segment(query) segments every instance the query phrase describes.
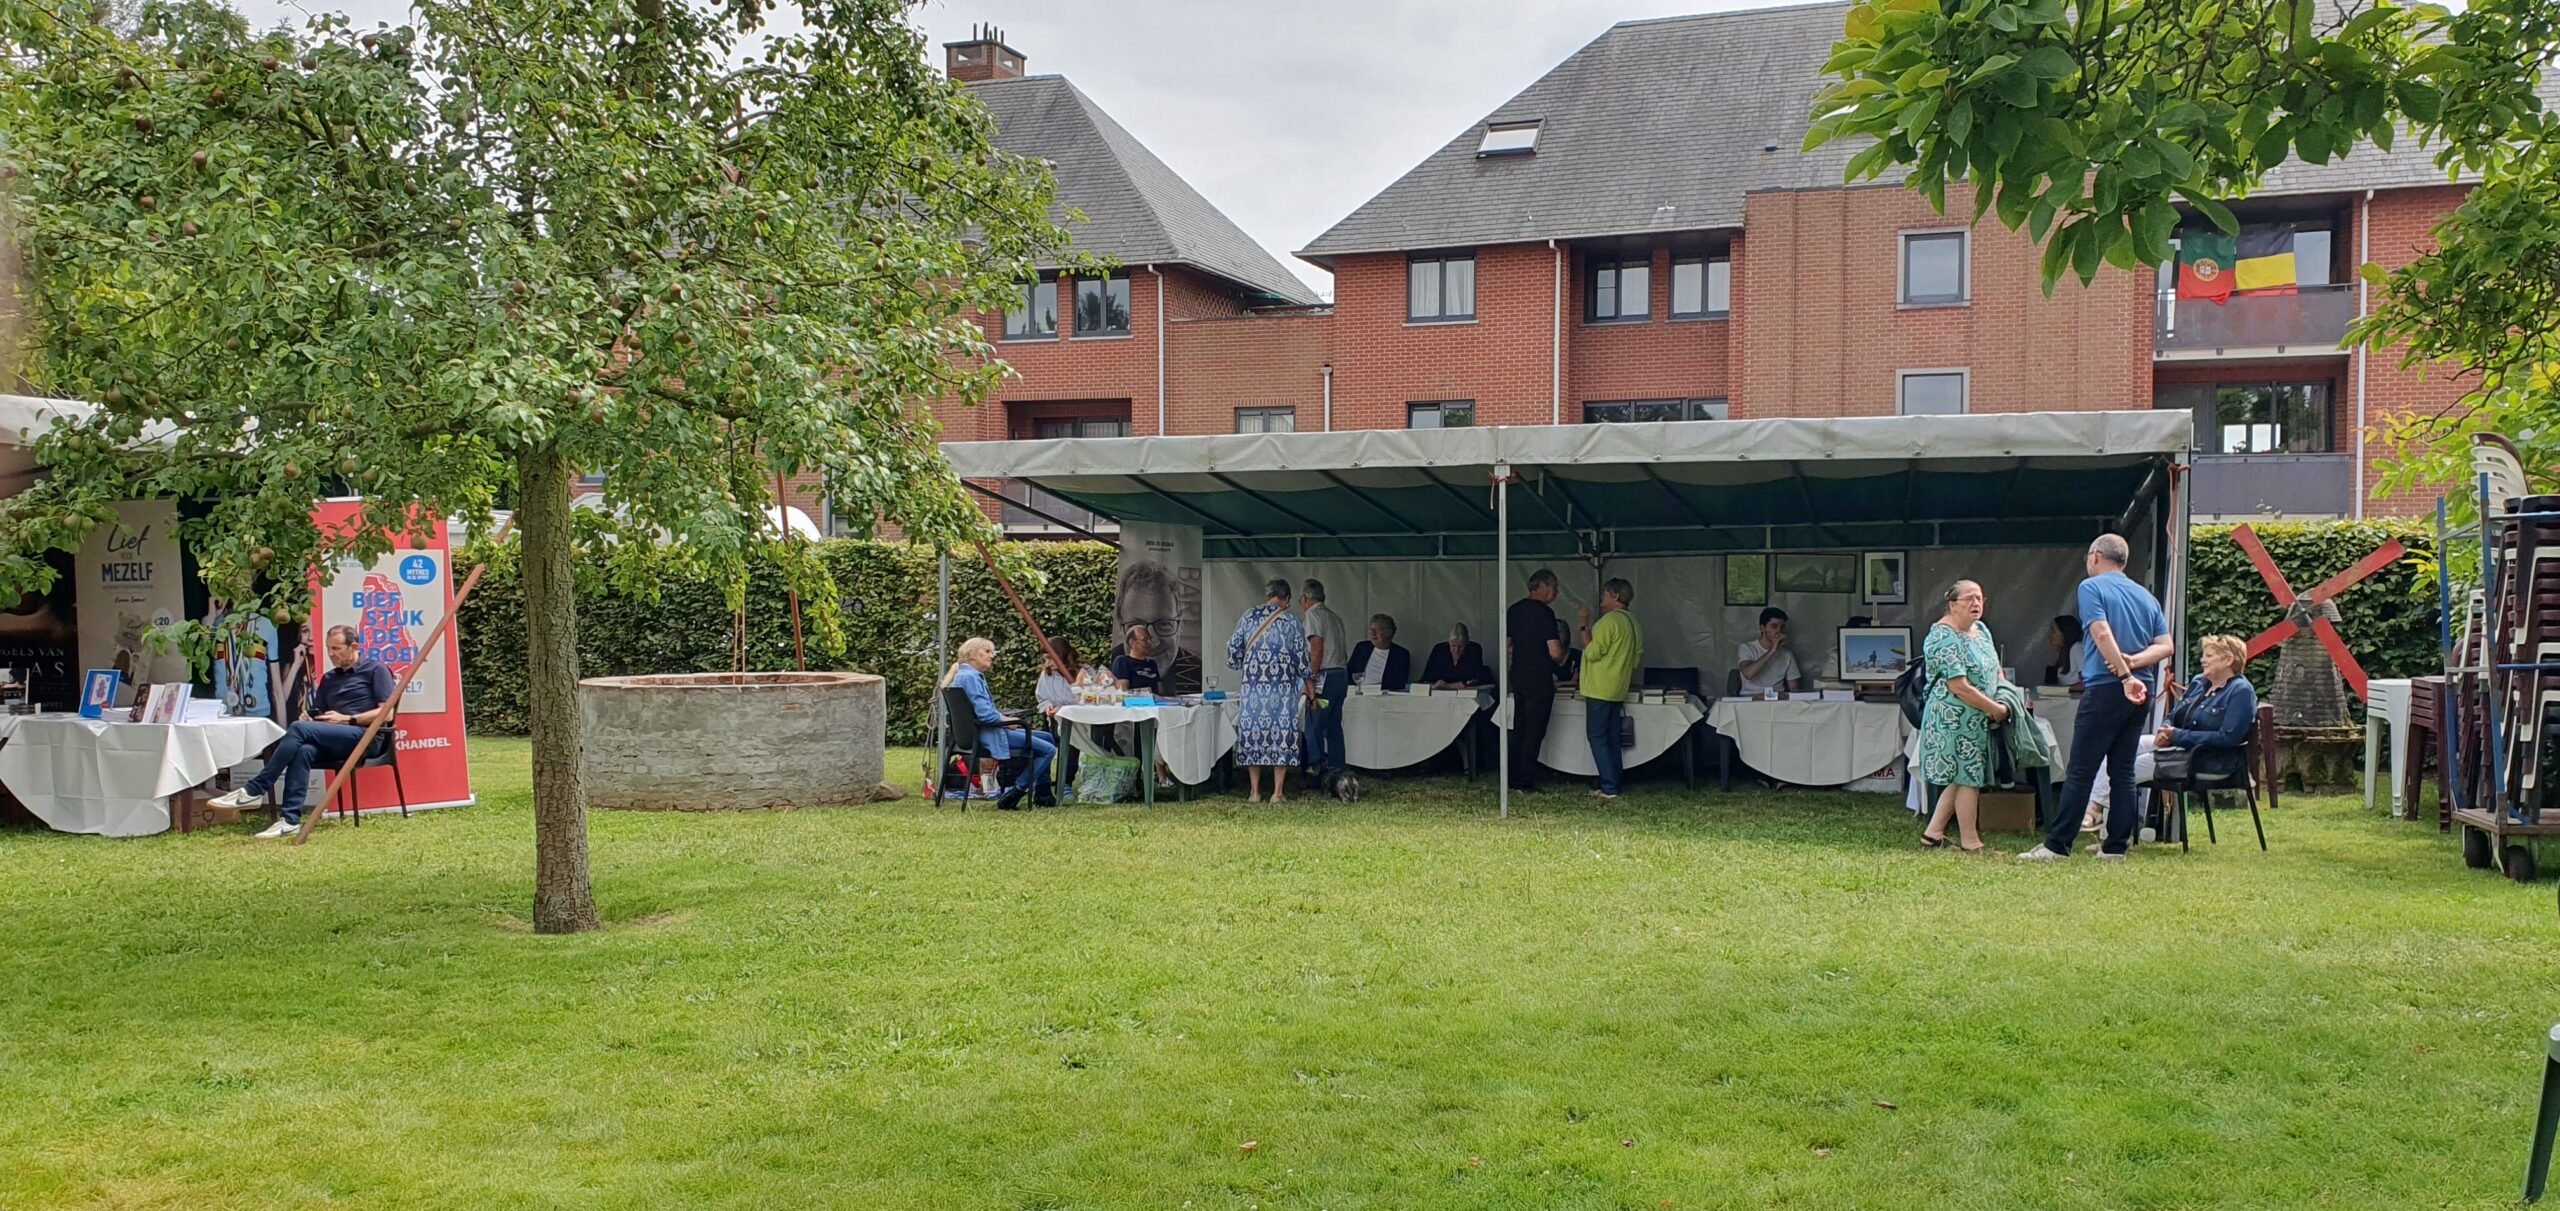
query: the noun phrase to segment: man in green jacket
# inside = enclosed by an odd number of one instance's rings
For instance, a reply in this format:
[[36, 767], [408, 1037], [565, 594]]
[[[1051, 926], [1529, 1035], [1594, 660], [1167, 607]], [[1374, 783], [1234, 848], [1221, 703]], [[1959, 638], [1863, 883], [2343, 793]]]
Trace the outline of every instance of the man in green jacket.
[[1597, 797], [1612, 801], [1618, 796], [1623, 770], [1623, 756], [1619, 741], [1626, 697], [1642, 660], [1642, 630], [1629, 611], [1634, 593], [1631, 584], [1624, 578], [1611, 578], [1602, 586], [1601, 615], [1595, 623], [1587, 607], [1579, 612], [1584, 647], [1579, 684], [1586, 715], [1586, 732], [1598, 778]]

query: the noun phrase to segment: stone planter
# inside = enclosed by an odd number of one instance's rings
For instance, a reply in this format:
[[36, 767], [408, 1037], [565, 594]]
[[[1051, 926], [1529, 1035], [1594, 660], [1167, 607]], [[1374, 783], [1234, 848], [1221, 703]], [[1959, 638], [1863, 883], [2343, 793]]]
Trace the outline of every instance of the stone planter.
[[884, 783], [885, 681], [876, 675], [842, 672], [650, 675], [582, 680], [579, 699], [585, 735], [582, 770], [590, 805], [603, 810], [738, 810], [855, 804], [896, 796]]

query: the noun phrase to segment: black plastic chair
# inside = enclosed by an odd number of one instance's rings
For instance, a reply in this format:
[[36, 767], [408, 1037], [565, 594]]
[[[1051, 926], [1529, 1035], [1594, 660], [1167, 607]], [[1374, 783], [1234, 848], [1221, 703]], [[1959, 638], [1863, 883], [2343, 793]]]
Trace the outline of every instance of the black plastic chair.
[[[375, 737], [374, 749], [359, 761], [349, 779], [350, 785], [339, 808], [342, 817], [352, 815], [357, 826], [361, 825], [361, 814], [356, 805], [357, 795], [354, 783], [365, 769], [388, 768], [394, 780], [396, 800], [401, 818], [408, 819], [409, 811], [397, 759], [396, 709], [384, 721]], [[324, 803], [329, 792], [324, 788]]]
[[[939, 807], [946, 797], [954, 757], [967, 757], [972, 782], [979, 761], [990, 757], [980, 739], [976, 711], [964, 688], [946, 685], [941, 692], [945, 719], [943, 747], [937, 761], [933, 802]], [[1015, 757], [998, 762], [999, 780], [1008, 784], [1025, 762], [1025, 758]], [[959, 796], [963, 812], [974, 792], [964, 787]]]
[[[2212, 793], [2218, 791], [2241, 791], [2245, 796], [2262, 853], [2268, 848], [2258, 807], [2256, 791], [2261, 763], [2273, 750], [2273, 706], [2262, 704], [2243, 748], [2238, 768], [2227, 775], [2199, 776], [2178, 783], [2154, 777], [2154, 793], [2176, 796], [2180, 840], [2183, 850], [2187, 848], [2186, 806], [2190, 795], [2200, 795], [2208, 827], [2208, 842], [2218, 844], [2212, 809]], [[2270, 777], [2270, 799], [2274, 794]]]

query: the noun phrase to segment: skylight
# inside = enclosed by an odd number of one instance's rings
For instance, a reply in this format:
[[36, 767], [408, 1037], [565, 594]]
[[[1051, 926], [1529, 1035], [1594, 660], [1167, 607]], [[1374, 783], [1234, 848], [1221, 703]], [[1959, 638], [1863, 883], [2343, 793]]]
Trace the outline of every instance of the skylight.
[[1532, 120], [1523, 122], [1494, 123], [1487, 126], [1479, 147], [1479, 157], [1534, 154], [1540, 129], [1540, 121]]

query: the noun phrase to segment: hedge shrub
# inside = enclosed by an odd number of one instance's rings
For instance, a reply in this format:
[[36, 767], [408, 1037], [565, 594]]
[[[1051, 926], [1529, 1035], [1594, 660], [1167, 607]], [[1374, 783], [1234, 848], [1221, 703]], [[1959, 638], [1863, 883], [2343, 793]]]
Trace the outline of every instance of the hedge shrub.
[[[2441, 672], [2437, 590], [2432, 568], [2417, 559], [2403, 559], [2373, 574], [2334, 599], [2343, 617], [2337, 628], [2358, 661], [2372, 678], [2403, 677]], [[2198, 667], [2194, 641], [2211, 634], [2230, 633], [2248, 639], [2282, 620], [2283, 610], [2232, 535], [2234, 526], [2197, 526], [2190, 537], [2191, 589], [2187, 605], [2190, 670]], [[2396, 519], [2358, 522], [2260, 522], [2251, 526], [2293, 589], [2308, 590], [2395, 538], [2417, 555], [2433, 552], [2432, 524]], [[2272, 686], [2277, 656], [2272, 652], [2252, 663], [2248, 675], [2263, 693]]]
[[[841, 603], [842, 649], [823, 648], [814, 632], [809, 635], [809, 666], [877, 673], [888, 679], [888, 740], [900, 744], [923, 743], [930, 733], [936, 559], [931, 551], [901, 544], [832, 539], [818, 550]], [[653, 598], [622, 592], [604, 580], [601, 560], [588, 556], [580, 574], [580, 662], [584, 677], [730, 669], [732, 625], [721, 583], [671, 563]], [[524, 614], [515, 551], [496, 551], [481, 585], [458, 619], [464, 689], [474, 732], [521, 735], [526, 729]], [[1046, 583], [1015, 583], [1042, 627], [1089, 656], [1107, 649], [1117, 550], [1094, 542], [1012, 546]], [[983, 634], [999, 645], [994, 691], [1005, 705], [1030, 704], [1039, 665], [1035, 643], [983, 564], [954, 557], [952, 640]], [[761, 672], [793, 668], [790, 610], [782, 576], [774, 567], [758, 567], [750, 575], [746, 605], [748, 666]]]

